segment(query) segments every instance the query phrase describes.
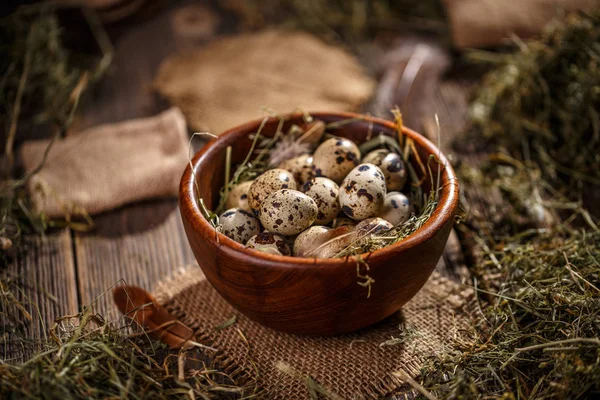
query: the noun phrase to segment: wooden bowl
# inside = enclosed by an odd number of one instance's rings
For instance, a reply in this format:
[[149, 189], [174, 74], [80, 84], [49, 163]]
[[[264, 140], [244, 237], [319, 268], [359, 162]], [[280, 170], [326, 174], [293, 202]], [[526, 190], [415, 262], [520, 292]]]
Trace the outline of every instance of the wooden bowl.
[[[272, 255], [251, 250], [221, 234], [203, 217], [196, 199], [202, 198], [209, 210], [217, 204], [219, 191], [224, 182], [224, 171], [226, 148], [232, 146], [232, 160], [237, 163], [243, 160], [251, 145], [248, 135], [257, 131], [262, 119], [230, 129], [207, 144], [192, 160], [197, 186], [193, 180], [192, 169], [188, 166], [181, 180], [179, 197], [180, 209], [186, 233], [193, 252], [208, 281], [231, 304], [249, 318], [274, 329], [297, 334], [328, 335], [350, 332], [377, 322], [396, 312], [418, 292], [428, 279], [441, 256], [453, 224], [458, 205], [459, 186], [454, 171], [446, 159], [431, 142], [412, 130], [404, 128], [403, 132], [406, 137], [413, 139], [421, 159], [425, 164], [431, 154], [437, 156], [442, 163], [440, 201], [432, 216], [421, 228], [401, 242], [361, 256], [369, 265], [368, 275], [374, 279], [369, 298], [366, 287], [359, 285], [360, 280], [357, 276], [357, 262], [355, 258], [333, 259], [302, 258]], [[385, 120], [347, 113], [311, 113], [312, 116], [328, 123], [353, 118], [359, 119], [330, 132], [363, 143], [371, 128], [374, 134], [396, 135], [394, 124]], [[272, 118], [266, 124], [262, 132], [268, 136], [275, 132], [279, 119]], [[303, 122], [300, 113], [287, 116], [285, 127]], [[431, 179], [426, 179], [423, 184], [428, 194]], [[437, 177], [437, 163], [432, 162], [432, 170]], [[367, 272], [361, 264], [361, 273]], [[416, 172], [422, 170], [415, 165]]]

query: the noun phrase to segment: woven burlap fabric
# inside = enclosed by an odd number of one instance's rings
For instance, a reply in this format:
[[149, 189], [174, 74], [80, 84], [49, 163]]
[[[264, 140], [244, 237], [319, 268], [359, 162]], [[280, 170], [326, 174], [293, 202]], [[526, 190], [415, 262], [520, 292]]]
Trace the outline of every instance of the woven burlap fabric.
[[[177, 195], [180, 177], [189, 160], [187, 130], [184, 117], [179, 109], [172, 108], [154, 117], [98, 126], [69, 136], [54, 143], [43, 167], [29, 182], [28, 187], [35, 210], [51, 217], [61, 217], [85, 212], [92, 214], [116, 208], [125, 204], [150, 198]], [[47, 140], [25, 142], [19, 151], [27, 174], [33, 171], [40, 163], [49, 144]]]
[[[310, 337], [281, 333], [262, 326], [247, 319], [221, 298], [206, 280], [199, 267], [188, 267], [177, 275], [158, 284], [155, 290], [158, 300], [184, 323], [198, 332], [198, 340], [219, 350], [215, 358], [216, 364], [238, 382], [251, 382], [254, 378], [261, 391], [261, 398], [274, 399], [308, 399], [307, 385], [302, 380], [283, 372], [278, 366], [283, 362], [299, 374], [309, 375], [329, 391], [347, 399], [377, 399], [392, 393], [401, 393], [411, 389], [392, 374], [401, 370], [414, 378], [418, 377], [424, 359], [442, 350], [442, 346], [474, 322], [477, 313], [472, 292], [434, 273], [423, 289], [397, 314], [371, 327], [349, 334], [331, 337]], [[401, 337], [400, 324], [407, 332], [404, 343], [392, 345], [381, 345], [394, 337]], [[237, 319], [236, 324], [217, 332], [214, 328], [235, 315]]]
[[460, 48], [497, 45], [507, 41], [513, 34], [523, 38], [538, 34], [550, 20], [560, 15], [561, 10], [589, 10], [600, 6], [600, 0], [462, 0], [444, 0], [449, 20], [454, 44]]
[[241, 35], [217, 40], [200, 49], [173, 56], [163, 62], [155, 79], [154, 87], [183, 111], [190, 126], [194, 129], [220, 134], [226, 129], [265, 115], [263, 107], [267, 107], [279, 113], [291, 112], [299, 108], [309, 111], [347, 111], [356, 110], [369, 99], [375, 87], [375, 82], [365, 73], [357, 60], [343, 49], [326, 44], [314, 36], [304, 33], [269, 30], [258, 33]]

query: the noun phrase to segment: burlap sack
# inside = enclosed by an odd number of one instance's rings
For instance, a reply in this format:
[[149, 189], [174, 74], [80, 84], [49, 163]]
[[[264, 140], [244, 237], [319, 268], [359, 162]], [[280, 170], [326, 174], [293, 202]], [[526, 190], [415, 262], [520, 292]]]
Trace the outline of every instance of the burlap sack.
[[[52, 146], [45, 165], [30, 181], [28, 187], [35, 210], [51, 217], [61, 217], [80, 213], [82, 209], [90, 215], [148, 198], [177, 195], [180, 177], [188, 162], [188, 141], [185, 120], [179, 109], [173, 108], [154, 117], [98, 126], [58, 141]], [[42, 162], [49, 140], [25, 142], [19, 151], [27, 174], [32, 171]]]
[[[307, 337], [281, 333], [262, 326], [247, 319], [220, 297], [204, 277], [198, 266], [185, 269], [174, 277], [158, 284], [154, 291], [159, 301], [185, 324], [198, 332], [198, 340], [219, 350], [216, 356], [217, 365], [239, 383], [254, 382], [260, 391], [260, 399], [305, 399], [309, 397], [306, 382], [282, 371], [281, 366], [293, 369], [297, 374], [308, 375], [330, 392], [347, 399], [377, 399], [393, 393], [400, 394], [411, 391], [411, 387], [398, 379], [393, 373], [401, 371], [416, 379], [424, 359], [442, 350], [443, 344], [469, 326], [477, 318], [476, 305], [472, 292], [434, 273], [422, 290], [397, 314], [373, 326], [351, 334], [333, 337]], [[214, 328], [235, 315], [238, 320], [229, 327], [216, 332]], [[404, 337], [403, 343], [383, 344], [391, 339]], [[405, 333], [398, 330], [401, 324]]]
[[290, 112], [297, 109], [331, 111], [355, 110], [369, 99], [375, 87], [375, 82], [365, 74], [358, 61], [342, 49], [328, 45], [310, 34], [270, 30], [263, 32], [220, 39], [199, 50], [173, 56], [163, 62], [155, 79], [154, 87], [175, 105], [181, 108], [192, 128], [200, 131], [207, 130], [218, 135], [230, 127], [264, 116], [263, 106], [280, 113]]
[[600, 0], [462, 0], [444, 0], [450, 24], [454, 45], [460, 48], [488, 46], [500, 44], [513, 34], [522, 38], [531, 36], [540, 32], [548, 22], [557, 16], [561, 10], [589, 10], [600, 6]]

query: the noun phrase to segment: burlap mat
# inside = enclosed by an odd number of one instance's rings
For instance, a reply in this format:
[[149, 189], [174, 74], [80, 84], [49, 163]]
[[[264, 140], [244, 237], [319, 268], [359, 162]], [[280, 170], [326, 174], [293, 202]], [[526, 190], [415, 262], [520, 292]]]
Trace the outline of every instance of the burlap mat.
[[[394, 372], [402, 371], [414, 378], [418, 377], [424, 359], [441, 351], [445, 343], [473, 323], [477, 317], [476, 304], [471, 291], [434, 273], [422, 290], [397, 314], [373, 326], [351, 334], [333, 337], [307, 337], [281, 333], [262, 326], [247, 319], [221, 298], [204, 277], [199, 267], [192, 266], [182, 270], [175, 276], [158, 284], [154, 291], [158, 300], [184, 323], [198, 332], [198, 340], [219, 350], [215, 358], [217, 366], [233, 377], [238, 384], [254, 379], [261, 390], [260, 398], [275, 399], [305, 399], [310, 397], [305, 382], [282, 371], [278, 366], [283, 363], [302, 375], [308, 375], [330, 392], [347, 399], [377, 399], [393, 393], [409, 392], [411, 388], [394, 376]], [[218, 331], [214, 328], [236, 315], [238, 319], [233, 325]], [[393, 338], [404, 343], [383, 344]]]
[[522, 38], [531, 36], [540, 32], [548, 22], [559, 15], [560, 11], [589, 10], [600, 6], [600, 0], [462, 0], [444, 0], [450, 24], [454, 45], [460, 48], [497, 45], [510, 38], [513, 34]]
[[[180, 177], [188, 162], [187, 127], [180, 109], [173, 108], [154, 117], [98, 126], [67, 137], [53, 144], [44, 167], [30, 180], [28, 187], [35, 210], [51, 217], [62, 217], [85, 212], [92, 214], [115, 208], [132, 202], [155, 197], [177, 195]], [[27, 174], [39, 165], [49, 144], [48, 140], [25, 142], [19, 151]]]
[[279, 113], [291, 112], [299, 108], [307, 110], [340, 111], [356, 110], [369, 99], [375, 87], [375, 82], [365, 73], [356, 59], [340, 48], [328, 45], [310, 34], [271, 30], [260, 33], [241, 35], [217, 40], [200, 49], [173, 56], [163, 62], [155, 79], [154, 87], [174, 104], [181, 108], [192, 129], [205, 130], [218, 134], [231, 127], [264, 116], [263, 107], [269, 107]]

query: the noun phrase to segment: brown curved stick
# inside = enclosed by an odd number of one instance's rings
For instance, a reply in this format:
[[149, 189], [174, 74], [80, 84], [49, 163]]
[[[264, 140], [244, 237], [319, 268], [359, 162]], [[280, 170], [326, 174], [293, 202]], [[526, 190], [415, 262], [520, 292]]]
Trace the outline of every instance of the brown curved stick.
[[182, 323], [174, 316], [167, 311], [164, 307], [160, 306], [152, 296], [145, 290], [135, 286], [118, 286], [113, 291], [113, 298], [119, 310], [125, 316], [144, 328], [146, 333], [151, 337], [161, 341], [172, 348], [177, 348], [186, 347], [194, 342], [194, 331]]

